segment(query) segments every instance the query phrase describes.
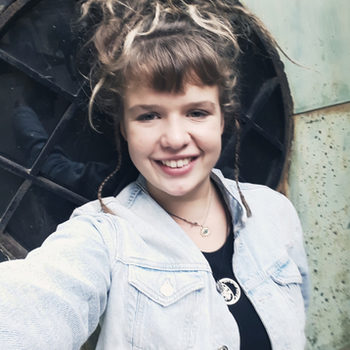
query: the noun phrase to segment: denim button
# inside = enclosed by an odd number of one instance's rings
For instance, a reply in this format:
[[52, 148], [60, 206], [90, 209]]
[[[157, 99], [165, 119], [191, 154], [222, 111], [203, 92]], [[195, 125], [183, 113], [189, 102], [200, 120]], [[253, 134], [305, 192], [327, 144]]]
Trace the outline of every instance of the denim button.
[[224, 345], [222, 346], [217, 350], [228, 350], [228, 347], [226, 345]]
[[169, 297], [174, 294], [174, 288], [170, 282], [169, 280], [166, 280], [164, 284], [161, 286], [160, 291], [164, 296]]

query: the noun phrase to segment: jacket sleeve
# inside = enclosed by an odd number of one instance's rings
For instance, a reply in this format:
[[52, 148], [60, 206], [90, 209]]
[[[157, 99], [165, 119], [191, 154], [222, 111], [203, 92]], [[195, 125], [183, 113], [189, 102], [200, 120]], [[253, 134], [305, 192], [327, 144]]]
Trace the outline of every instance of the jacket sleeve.
[[304, 301], [305, 310], [307, 310], [309, 305], [310, 293], [310, 278], [308, 268], [307, 256], [305, 251], [304, 242], [304, 237], [302, 227], [296, 210], [290, 200], [285, 197], [281, 195], [284, 199], [284, 203], [281, 207], [282, 211], [280, 215], [284, 218], [285, 223], [287, 226], [286, 232], [290, 233], [290, 234], [287, 240], [288, 242], [287, 247], [288, 253], [291, 258], [297, 265], [299, 270], [302, 277], [302, 282], [301, 289]]
[[286, 196], [267, 187], [262, 185], [258, 185], [244, 184], [241, 189], [245, 189], [245, 194], [248, 204], [258, 203], [258, 205], [252, 206], [253, 218], [257, 211], [260, 213], [260, 219], [262, 223], [268, 218], [273, 221], [276, 228], [276, 233], [271, 244], [275, 245], [280, 244], [286, 249], [288, 255], [297, 266], [302, 278], [301, 289], [305, 310], [307, 310], [309, 305], [310, 291], [310, 279], [308, 269], [307, 257], [304, 245], [304, 237], [302, 227], [297, 213], [292, 203]]
[[0, 263], [0, 349], [12, 350], [33, 349], [42, 350], [53, 349], [79, 349], [98, 325], [99, 319], [106, 307], [107, 295], [111, 281], [111, 269], [114, 261], [115, 239], [116, 230], [114, 222], [106, 214], [97, 217], [85, 216], [77, 216], [58, 227], [57, 231], [48, 238], [41, 247], [29, 253], [26, 259]]

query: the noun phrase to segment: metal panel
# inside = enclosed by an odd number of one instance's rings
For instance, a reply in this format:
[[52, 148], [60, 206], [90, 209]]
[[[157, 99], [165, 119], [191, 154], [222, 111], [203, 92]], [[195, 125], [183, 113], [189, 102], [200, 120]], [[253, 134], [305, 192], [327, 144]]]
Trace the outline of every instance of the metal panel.
[[333, 1], [329, 0], [295, 0], [291, 1], [271, 0], [246, 0], [242, 2], [261, 18], [277, 40], [284, 51], [294, 60], [300, 63], [304, 68], [292, 63], [282, 55], [294, 102], [295, 113], [298, 113], [336, 104], [350, 101], [350, 71], [349, 67], [350, 57], [350, 2], [346, 0]]
[[317, 349], [322, 350], [341, 349], [350, 343], [350, 206], [350, 103], [325, 109], [306, 114], [295, 116], [295, 135], [291, 155], [291, 165], [289, 177], [290, 192], [289, 196], [297, 208], [305, 233], [306, 245], [313, 284], [311, 306], [309, 312], [309, 320], [307, 329], [308, 341], [308, 349]]
[[[29, 250], [35, 248], [54, 229], [56, 224], [70, 216], [65, 210], [73, 205], [80, 205], [88, 199], [95, 199], [99, 184], [115, 167], [116, 157], [114, 143], [114, 136], [111, 120], [99, 114], [100, 129], [106, 134], [95, 134], [88, 128], [85, 107], [87, 90], [82, 87], [74, 61], [76, 38], [70, 27], [75, 0], [14, 0], [0, 15], [6, 26], [0, 29], [0, 104], [2, 108], [3, 129], [0, 135], [0, 180], [5, 180], [0, 191], [6, 193], [0, 201], [0, 244], [6, 248], [6, 257], [12, 244], [4, 233], [8, 233]], [[259, 33], [251, 32], [249, 40], [240, 40], [243, 54], [241, 60], [241, 119], [240, 176], [242, 180], [266, 184], [274, 188], [278, 185], [290, 144], [290, 118], [292, 101], [281, 62], [263, 44], [259, 38]], [[236, 156], [234, 151], [237, 138], [233, 125], [225, 131], [223, 138], [224, 151], [218, 165], [228, 177], [234, 177]], [[138, 175], [126, 152], [122, 152], [123, 163], [119, 172], [104, 188], [104, 195], [117, 193]], [[56, 211], [42, 203], [48, 199], [59, 206]], [[126, 143], [122, 141], [122, 149], [126, 150]], [[19, 13], [12, 12], [14, 8], [20, 9]], [[13, 181], [9, 173], [16, 175]], [[38, 215], [42, 210], [46, 215]]]

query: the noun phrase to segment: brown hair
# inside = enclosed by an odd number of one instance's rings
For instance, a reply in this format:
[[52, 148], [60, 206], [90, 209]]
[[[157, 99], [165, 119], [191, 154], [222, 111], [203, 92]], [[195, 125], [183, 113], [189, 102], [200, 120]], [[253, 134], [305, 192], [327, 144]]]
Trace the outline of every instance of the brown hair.
[[97, 8], [101, 19], [97, 25], [90, 40], [92, 57], [96, 58], [92, 65], [89, 78], [92, 85], [92, 94], [89, 106], [90, 121], [93, 126], [92, 115], [94, 103], [105, 113], [113, 115], [116, 122], [120, 121], [123, 91], [128, 80], [135, 78], [142, 80], [156, 90], [177, 92], [181, 90], [185, 82], [219, 86], [220, 94], [220, 101], [225, 117], [231, 117], [236, 103], [235, 86], [237, 74], [233, 60], [238, 55], [239, 49], [236, 36], [233, 32], [230, 22], [219, 14], [217, 5], [205, 6], [183, 1], [145, 1], [89, 0], [82, 4], [82, 19]]
[[[243, 35], [249, 35], [249, 31], [259, 28], [259, 32], [263, 34], [262, 38], [269, 42], [273, 41], [257, 18], [240, 5], [224, 0], [199, 0], [195, 1], [183, 0], [87, 0], [81, 6], [81, 23], [85, 23], [89, 39], [85, 47], [92, 59], [89, 79], [92, 91], [89, 106], [89, 120], [93, 127], [92, 110], [96, 104], [99, 110], [113, 117], [117, 134], [122, 116], [124, 90], [129, 80], [142, 79], [144, 83], [159, 91], [180, 92], [188, 82], [200, 85], [217, 85], [219, 89], [221, 107], [227, 126], [232, 124], [238, 136], [240, 127], [237, 112], [238, 101], [235, 88], [238, 74], [236, 60], [240, 51], [237, 39]], [[250, 211], [239, 188], [238, 181], [238, 144], [237, 142], [235, 160], [235, 176], [241, 198], [250, 216]], [[120, 167], [121, 159], [119, 157], [117, 169], [100, 185], [98, 196], [103, 209], [108, 211], [101, 199], [103, 186]], [[119, 133], [116, 141], [121, 139]]]

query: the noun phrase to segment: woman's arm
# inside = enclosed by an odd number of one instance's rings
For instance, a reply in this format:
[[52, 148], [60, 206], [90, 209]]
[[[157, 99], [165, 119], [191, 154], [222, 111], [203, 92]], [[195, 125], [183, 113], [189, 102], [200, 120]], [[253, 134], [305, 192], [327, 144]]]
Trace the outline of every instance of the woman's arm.
[[114, 260], [115, 240], [115, 227], [112, 221], [105, 215], [97, 217], [85, 216], [78, 216], [59, 226], [56, 232], [49, 237], [41, 247], [29, 253], [26, 259], [8, 262], [0, 264], [0, 349], [12, 350], [31, 349], [42, 350], [65, 349], [79, 349], [98, 325], [99, 318], [105, 309], [110, 282], [110, 272]]
[[308, 266], [307, 257], [304, 246], [304, 237], [303, 232], [299, 218], [297, 212], [292, 204], [289, 200], [285, 202], [288, 207], [289, 215], [285, 217], [290, 227], [290, 232], [294, 233], [290, 245], [288, 248], [289, 255], [298, 266], [300, 272], [303, 280], [301, 287], [305, 308], [307, 310], [309, 305], [310, 293], [310, 278], [308, 270]]

